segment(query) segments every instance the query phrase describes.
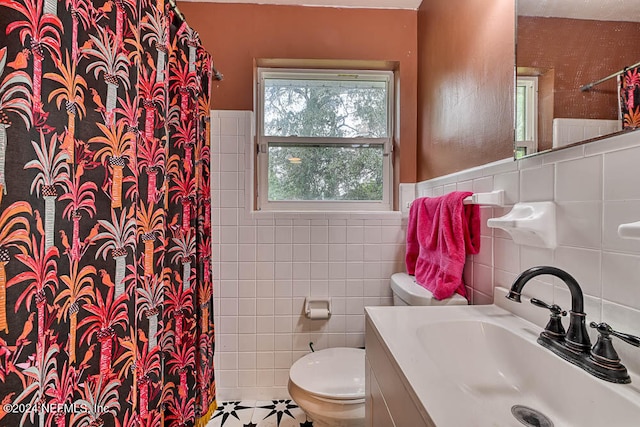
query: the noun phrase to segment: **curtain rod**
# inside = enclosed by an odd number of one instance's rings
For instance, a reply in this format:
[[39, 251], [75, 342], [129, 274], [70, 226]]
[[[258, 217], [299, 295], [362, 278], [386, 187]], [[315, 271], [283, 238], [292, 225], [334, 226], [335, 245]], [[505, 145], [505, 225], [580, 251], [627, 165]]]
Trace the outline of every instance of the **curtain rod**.
[[[176, 16], [184, 23], [186, 23], [186, 19], [184, 15], [182, 14], [174, 0], [168, 0], [168, 4], [173, 10]], [[221, 81], [223, 80], [223, 74], [218, 71], [212, 63], [212, 68], [213, 76], [216, 80]]]
[[580, 87], [580, 91], [585, 92], [583, 91], [588, 91], [593, 88], [593, 87], [602, 83], [621, 74], [623, 74], [626, 70], [630, 68], [634, 68], [640, 66], [640, 62], [637, 63], [632, 65], [621, 70], [601, 79]]
[[175, 2], [175, 0], [168, 0], [168, 2], [170, 6], [173, 10], [178, 18], [183, 22], [186, 22], [186, 20], [184, 16], [180, 11]]
[[224, 77], [223, 74], [218, 71], [212, 63], [212, 70], [214, 79], [218, 81], [222, 81]]

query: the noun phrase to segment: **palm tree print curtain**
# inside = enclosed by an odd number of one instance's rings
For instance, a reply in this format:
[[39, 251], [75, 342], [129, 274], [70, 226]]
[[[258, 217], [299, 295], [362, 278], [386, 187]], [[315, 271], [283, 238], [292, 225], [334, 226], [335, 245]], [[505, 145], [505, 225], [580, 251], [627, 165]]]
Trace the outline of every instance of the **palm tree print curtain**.
[[209, 161], [209, 124], [211, 57], [202, 47], [197, 33], [177, 18], [163, 0], [64, 0], [0, 0], [0, 401], [0, 425], [33, 426], [203, 426], [216, 405], [213, 365], [214, 337], [212, 296]]
[[622, 117], [622, 125], [623, 129], [635, 129], [640, 127], [640, 67], [634, 67], [625, 69], [620, 79], [620, 102]]

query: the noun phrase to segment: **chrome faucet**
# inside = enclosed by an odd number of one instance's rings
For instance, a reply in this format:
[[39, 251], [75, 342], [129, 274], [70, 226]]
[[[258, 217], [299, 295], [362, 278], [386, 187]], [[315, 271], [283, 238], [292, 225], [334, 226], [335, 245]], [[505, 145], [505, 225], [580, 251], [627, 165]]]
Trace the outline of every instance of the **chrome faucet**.
[[615, 331], [605, 323], [597, 324], [593, 322], [589, 325], [600, 333], [597, 343], [592, 348], [586, 326], [584, 308], [584, 299], [582, 291], [578, 283], [569, 273], [556, 267], [544, 266], [528, 268], [517, 277], [506, 297], [511, 300], [520, 303], [522, 289], [527, 282], [538, 275], [547, 274], [560, 278], [568, 287], [571, 295], [571, 305], [569, 326], [565, 334], [561, 319], [566, 313], [557, 305], [550, 305], [535, 298], [531, 298], [531, 303], [537, 306], [549, 309], [551, 313], [551, 317], [545, 329], [540, 335], [537, 342], [557, 355], [597, 377], [614, 383], [627, 383], [631, 381], [626, 369], [621, 363], [611, 343], [610, 334], [632, 345], [640, 347], [640, 338]]

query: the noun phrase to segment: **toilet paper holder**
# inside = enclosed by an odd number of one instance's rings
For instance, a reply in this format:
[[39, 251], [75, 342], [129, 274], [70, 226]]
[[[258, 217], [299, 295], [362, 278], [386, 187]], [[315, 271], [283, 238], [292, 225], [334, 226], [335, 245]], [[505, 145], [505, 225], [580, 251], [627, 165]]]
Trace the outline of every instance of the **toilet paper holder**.
[[306, 317], [312, 320], [324, 319], [328, 319], [331, 315], [331, 299], [314, 299], [306, 298], [305, 301], [304, 312]]

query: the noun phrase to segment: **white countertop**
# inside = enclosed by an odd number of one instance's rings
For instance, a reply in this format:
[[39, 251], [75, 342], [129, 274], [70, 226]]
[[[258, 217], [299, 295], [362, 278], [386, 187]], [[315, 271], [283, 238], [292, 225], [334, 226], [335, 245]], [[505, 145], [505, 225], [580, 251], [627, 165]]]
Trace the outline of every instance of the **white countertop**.
[[[541, 328], [495, 305], [481, 306], [423, 307], [366, 307], [368, 326], [372, 328], [404, 376], [403, 380], [438, 427], [523, 426], [511, 415], [511, 406], [519, 404], [540, 410], [554, 422], [555, 426], [636, 427], [640, 424], [640, 379], [632, 375], [632, 383], [625, 385], [609, 383], [592, 376], [540, 346], [536, 341]], [[457, 331], [458, 336], [444, 335], [452, 331]]]

